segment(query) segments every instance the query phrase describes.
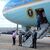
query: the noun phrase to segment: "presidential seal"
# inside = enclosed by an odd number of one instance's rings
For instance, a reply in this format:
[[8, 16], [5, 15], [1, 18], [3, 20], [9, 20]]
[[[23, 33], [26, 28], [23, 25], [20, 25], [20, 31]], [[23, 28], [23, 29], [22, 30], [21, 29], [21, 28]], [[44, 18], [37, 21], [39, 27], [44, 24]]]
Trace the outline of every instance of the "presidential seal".
[[33, 16], [33, 11], [30, 7], [30, 10], [29, 8], [27, 12], [30, 18], [31, 17]]

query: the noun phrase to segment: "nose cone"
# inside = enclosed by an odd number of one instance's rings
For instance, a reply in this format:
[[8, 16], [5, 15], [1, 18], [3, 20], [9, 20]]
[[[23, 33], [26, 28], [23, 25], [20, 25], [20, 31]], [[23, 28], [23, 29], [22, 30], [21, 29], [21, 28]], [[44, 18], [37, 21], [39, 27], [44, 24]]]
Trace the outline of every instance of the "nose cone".
[[5, 18], [13, 22], [14, 22], [13, 19], [15, 17], [12, 17], [12, 13], [13, 14], [10, 10], [14, 8], [16, 4], [16, 2], [11, 1], [9, 2], [5, 5], [5, 6], [3, 10], [3, 14]]
[[[3, 10], [3, 14], [5, 18], [7, 18], [8, 20], [13, 21], [12, 19], [14, 18], [12, 15], [14, 15], [14, 13], [12, 11], [14, 11], [12, 9], [14, 8], [20, 4], [18, 3], [20, 0], [11, 0], [5, 6]], [[11, 10], [12, 10], [12, 11]]]

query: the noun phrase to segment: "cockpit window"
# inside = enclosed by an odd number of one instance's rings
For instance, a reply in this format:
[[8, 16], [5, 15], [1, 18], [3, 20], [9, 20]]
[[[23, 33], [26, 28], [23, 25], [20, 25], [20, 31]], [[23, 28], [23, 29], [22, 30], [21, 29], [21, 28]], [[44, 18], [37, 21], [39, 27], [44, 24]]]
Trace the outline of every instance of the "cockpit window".
[[22, 5], [27, 4], [36, 0], [10, 0], [10, 2], [8, 2], [8, 3], [5, 7], [5, 9], [10, 9], [14, 7]]

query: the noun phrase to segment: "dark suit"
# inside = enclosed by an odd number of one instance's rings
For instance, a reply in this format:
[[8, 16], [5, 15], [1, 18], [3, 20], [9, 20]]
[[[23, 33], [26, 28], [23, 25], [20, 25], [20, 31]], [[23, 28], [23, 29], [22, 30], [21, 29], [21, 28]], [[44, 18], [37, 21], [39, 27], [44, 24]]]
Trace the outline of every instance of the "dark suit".
[[19, 46], [22, 46], [22, 33], [20, 31], [19, 38]]
[[33, 46], [31, 47], [36, 48], [36, 44], [37, 36], [37, 32], [34, 32], [33, 39], [32, 38], [33, 43], [32, 41], [33, 45]]
[[39, 27], [40, 29], [40, 25], [41, 19], [40, 21], [40, 16], [38, 14], [37, 21], [37, 31]]

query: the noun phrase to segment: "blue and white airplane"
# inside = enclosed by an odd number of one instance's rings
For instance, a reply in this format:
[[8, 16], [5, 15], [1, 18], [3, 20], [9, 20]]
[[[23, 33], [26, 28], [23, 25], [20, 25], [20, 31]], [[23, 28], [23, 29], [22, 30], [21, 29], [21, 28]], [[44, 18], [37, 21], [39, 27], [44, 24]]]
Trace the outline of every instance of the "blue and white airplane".
[[[48, 0], [10, 0], [10, 2], [8, 2], [5, 6], [3, 10], [3, 13], [4, 17], [5, 17], [9, 20], [15, 23], [21, 24], [22, 25], [26, 27], [29, 26], [37, 26], [37, 16], [40, 12], [41, 16], [42, 14], [41, 19], [41, 23], [43, 23], [48, 22], [50, 25], [50, 1]], [[39, 12], [39, 13], [38, 14], [38, 12]]]

